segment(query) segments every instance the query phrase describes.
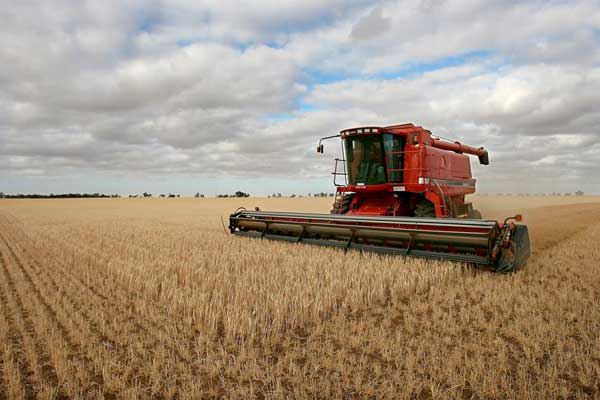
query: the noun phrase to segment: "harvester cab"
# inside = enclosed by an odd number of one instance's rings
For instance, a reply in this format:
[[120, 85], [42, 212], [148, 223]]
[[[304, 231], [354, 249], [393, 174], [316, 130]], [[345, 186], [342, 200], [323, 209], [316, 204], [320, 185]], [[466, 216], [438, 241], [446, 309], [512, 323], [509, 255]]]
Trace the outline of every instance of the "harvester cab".
[[476, 219], [481, 217], [480, 213], [472, 208], [472, 204], [465, 201], [465, 196], [474, 193], [476, 180], [472, 178], [469, 158], [465, 154], [477, 155], [481, 163], [487, 165], [489, 162], [487, 150], [464, 145], [459, 142], [449, 142], [433, 137], [429, 131], [411, 124], [383, 127], [365, 127], [343, 130], [340, 135], [325, 137], [319, 142], [318, 151], [323, 152], [323, 140], [341, 136], [343, 158], [336, 160], [334, 172], [334, 183], [337, 188], [332, 214], [367, 215], [410, 216], [439, 218], [448, 217], [465, 217]]
[[237, 210], [231, 215], [229, 228], [232, 233], [239, 235], [289, 241], [392, 254], [417, 256], [486, 265], [498, 272], [511, 272], [525, 265], [530, 252], [527, 226], [514, 224], [513, 220], [520, 221], [520, 216], [510, 217], [502, 223], [492, 220], [482, 220], [481, 215], [464, 196], [475, 192], [475, 180], [472, 176], [468, 154], [477, 156], [481, 164], [489, 165], [487, 150], [437, 138], [421, 127], [410, 124], [382, 127], [371, 126], [342, 130], [340, 134], [321, 138], [316, 152], [324, 153], [323, 140], [338, 138], [342, 140], [342, 158], [336, 158], [333, 174], [336, 195], [331, 214], [290, 213]]

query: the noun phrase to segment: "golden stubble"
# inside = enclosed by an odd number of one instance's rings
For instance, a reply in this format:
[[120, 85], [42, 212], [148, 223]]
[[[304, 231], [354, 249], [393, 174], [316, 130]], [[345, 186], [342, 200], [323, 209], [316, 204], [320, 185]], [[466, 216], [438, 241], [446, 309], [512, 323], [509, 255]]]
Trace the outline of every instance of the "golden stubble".
[[530, 224], [535, 257], [518, 275], [500, 276], [452, 263], [390, 257], [234, 237], [224, 233], [220, 220], [239, 205], [274, 210], [328, 212], [332, 199], [133, 199], [0, 201], [0, 329], [3, 391], [8, 398], [306, 398], [549, 398], [597, 396], [600, 372], [598, 242], [600, 235], [600, 204], [597, 198], [498, 198], [473, 196], [473, 200], [486, 216], [498, 218], [520, 210]]

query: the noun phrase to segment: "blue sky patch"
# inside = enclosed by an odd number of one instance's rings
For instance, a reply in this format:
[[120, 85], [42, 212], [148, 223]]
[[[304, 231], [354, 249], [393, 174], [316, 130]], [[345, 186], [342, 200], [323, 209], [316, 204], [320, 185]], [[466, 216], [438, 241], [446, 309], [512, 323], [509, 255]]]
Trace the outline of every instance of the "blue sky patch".
[[308, 81], [309, 85], [334, 83], [350, 79], [374, 79], [389, 80], [419, 75], [427, 72], [464, 65], [470, 62], [485, 58], [491, 57], [494, 53], [488, 50], [479, 50], [458, 55], [445, 57], [430, 62], [414, 63], [406, 64], [393, 71], [370, 74], [352, 73], [345, 71], [331, 71], [321, 70], [314, 67], [308, 67], [303, 69]]

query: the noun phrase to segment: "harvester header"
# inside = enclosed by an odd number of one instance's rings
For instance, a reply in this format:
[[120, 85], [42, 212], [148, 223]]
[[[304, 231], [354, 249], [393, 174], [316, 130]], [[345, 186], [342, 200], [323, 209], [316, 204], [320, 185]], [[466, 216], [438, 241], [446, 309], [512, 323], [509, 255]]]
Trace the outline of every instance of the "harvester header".
[[488, 266], [499, 272], [512, 272], [525, 264], [530, 252], [527, 227], [513, 222], [516, 217], [508, 218], [502, 223], [492, 220], [482, 220], [481, 215], [464, 197], [475, 192], [476, 181], [472, 176], [468, 155], [477, 156], [481, 164], [489, 165], [488, 150], [432, 136], [431, 132], [413, 124], [382, 126], [366, 126], [342, 130], [339, 134], [322, 138], [318, 143], [317, 152], [324, 153], [323, 140], [341, 138], [343, 158], [336, 158], [333, 174], [333, 183], [337, 187], [335, 200], [330, 214], [305, 214], [238, 210], [230, 216], [230, 232], [239, 235], [330, 246], [349, 249], [459, 261]]

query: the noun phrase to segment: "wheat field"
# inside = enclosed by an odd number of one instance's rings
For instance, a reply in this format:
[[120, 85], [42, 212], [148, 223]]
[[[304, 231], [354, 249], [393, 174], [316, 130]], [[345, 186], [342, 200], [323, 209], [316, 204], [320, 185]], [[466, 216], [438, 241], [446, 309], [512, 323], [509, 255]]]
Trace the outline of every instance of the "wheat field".
[[274, 210], [328, 212], [332, 200], [327, 198], [0, 200], [0, 399], [109, 399], [294, 398], [487, 399], [600, 398], [600, 197], [473, 197], [473, 201], [486, 218], [503, 218], [520, 211], [531, 232], [532, 255], [525, 269], [511, 276], [497, 275], [460, 264], [339, 251], [334, 249], [233, 237], [224, 231], [229, 213], [239, 206]]

